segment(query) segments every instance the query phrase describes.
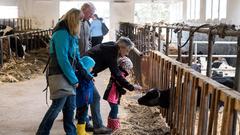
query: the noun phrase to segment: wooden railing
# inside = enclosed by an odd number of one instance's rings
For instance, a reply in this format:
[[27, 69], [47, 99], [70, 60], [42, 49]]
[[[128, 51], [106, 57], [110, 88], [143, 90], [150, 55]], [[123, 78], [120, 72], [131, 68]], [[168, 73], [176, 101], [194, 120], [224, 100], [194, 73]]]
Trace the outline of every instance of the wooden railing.
[[0, 19], [0, 24], [2, 25], [6, 25], [11, 27], [15, 29], [15, 31], [19, 31], [32, 30], [32, 19], [28, 18], [11, 18], [7, 19]]
[[[138, 78], [140, 82], [145, 78], [142, 84], [149, 88], [171, 89], [170, 108], [168, 109], [160, 109], [162, 114], [171, 128], [171, 134], [190, 135], [214, 135], [218, 134], [225, 135], [230, 135], [237, 131], [240, 135], [239, 128], [239, 120], [237, 123], [233, 122], [233, 119], [237, 119], [238, 115], [233, 115], [240, 111], [240, 93], [233, 90], [220, 84], [213, 80], [201, 74], [190, 68], [185, 64], [180, 63], [157, 51], [152, 51], [145, 55], [139, 56], [137, 51], [131, 51], [130, 58], [134, 60], [140, 60], [135, 63], [140, 63], [141, 66], [135, 65], [142, 68], [136, 70], [136, 67], [134, 72], [144, 72], [135, 74], [142, 74]], [[200, 106], [197, 107], [197, 97], [200, 97]], [[220, 105], [223, 105], [223, 112], [220, 111]], [[139, 57], [134, 59], [134, 55]], [[143, 68], [143, 67], [146, 63], [148, 65]]]
[[[147, 25], [143, 26], [129, 23], [122, 23], [120, 26], [119, 36], [129, 36], [133, 42], [134, 41], [136, 48], [131, 52], [129, 56], [135, 64], [134, 73], [138, 82], [145, 88], [171, 89], [171, 104], [169, 109], [161, 109], [162, 114], [171, 128], [171, 134], [190, 135], [217, 135], [215, 134], [227, 135], [240, 134], [239, 125], [240, 122], [238, 113], [240, 110], [240, 86], [240, 30], [234, 30], [231, 26], [225, 25], [218, 25], [214, 26], [210, 25], [205, 25], [204, 27], [200, 27], [184, 25], [171, 25], [161, 24]], [[215, 36], [225, 37], [226, 36], [231, 36], [237, 38], [237, 57], [235, 79], [235, 85], [234, 90], [224, 86], [211, 79], [211, 75], [212, 55]], [[207, 56], [208, 60], [207, 67], [207, 76], [202, 75], [189, 67], [192, 63], [193, 53], [194, 30], [197, 33], [202, 33], [206, 35], [208, 40], [208, 52]], [[171, 42], [170, 36], [171, 30], [177, 31], [178, 60], [176, 60], [167, 56], [169, 53], [169, 45]], [[181, 35], [184, 30], [189, 34], [188, 60], [187, 64], [181, 63], [181, 55], [182, 37]], [[166, 31], [165, 40], [163, 45], [162, 34], [164, 28]], [[197, 101], [199, 101], [200, 105], [197, 105]]]

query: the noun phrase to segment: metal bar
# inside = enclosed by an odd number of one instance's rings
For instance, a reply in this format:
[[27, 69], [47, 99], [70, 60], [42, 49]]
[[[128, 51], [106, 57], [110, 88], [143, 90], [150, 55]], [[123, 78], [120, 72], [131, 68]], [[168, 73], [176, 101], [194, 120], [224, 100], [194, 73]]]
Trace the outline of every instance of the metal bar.
[[15, 48], [16, 46], [15, 50], [16, 48], [15, 52], [17, 59], [18, 57], [18, 50], [17, 46], [18, 48], [17, 40], [17, 36], [14, 36], [15, 40]]
[[189, 58], [188, 65], [191, 66], [192, 65], [193, 51], [193, 40], [194, 36], [193, 38], [194, 35], [192, 35], [192, 30], [190, 30], [189, 35], [190, 39], [189, 40]]
[[[235, 58], [238, 56], [236, 55], [212, 55], [212, 57], [222, 57], [231, 58]], [[208, 57], [208, 55], [197, 55], [197, 57]], [[170, 57], [178, 57], [178, 55], [167, 55]], [[181, 57], [189, 57], [189, 55], [181, 55]], [[191, 57], [196, 57], [196, 54], [193, 56]]]
[[162, 29], [159, 27], [158, 28], [158, 34], [159, 32], [158, 37], [158, 51], [162, 52], [161, 38]]
[[4, 66], [3, 65], [3, 41], [4, 40], [0, 39], [0, 55], [1, 53], [0, 58], [0, 67]]
[[181, 58], [182, 53], [181, 48], [182, 45], [181, 45], [182, 31], [181, 31], [177, 33], [178, 45], [178, 56], [177, 60], [181, 62], [182, 60], [182, 56]]
[[[240, 31], [230, 30], [225, 30], [225, 36], [236, 36], [240, 35]], [[202, 33], [208, 34], [209, 30], [208, 28], [201, 28], [195, 32]], [[196, 30], [196, 27], [191, 27], [185, 26], [181, 29], [184, 31], [190, 31], [192, 29], [193, 31]], [[160, 26], [162, 25], [158, 26], [162, 28], [175, 29], [179, 27], [176, 26], [168, 26], [170, 25], [166, 26]], [[214, 29], [213, 31], [212, 29], [212, 34], [215, 35], [219, 35], [219, 34], [218, 30]]]
[[209, 77], [211, 77], [212, 63], [212, 54], [214, 42], [214, 35], [210, 32], [212, 31], [209, 31], [209, 35], [208, 40], [209, 44], [208, 42], [208, 51], [207, 66], [207, 71], [206, 75]]
[[166, 52], [165, 52], [168, 57], [169, 51], [169, 28], [166, 28]]

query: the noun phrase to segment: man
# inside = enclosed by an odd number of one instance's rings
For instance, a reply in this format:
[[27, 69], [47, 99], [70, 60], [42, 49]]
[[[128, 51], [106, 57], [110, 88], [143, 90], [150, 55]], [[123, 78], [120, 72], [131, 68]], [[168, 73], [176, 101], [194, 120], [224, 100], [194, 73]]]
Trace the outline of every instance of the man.
[[90, 40], [91, 40], [90, 33], [90, 26], [89, 19], [92, 18], [93, 15], [96, 9], [94, 5], [92, 3], [88, 2], [89, 3], [84, 3], [81, 8], [81, 10], [84, 16], [84, 18], [81, 23], [80, 30], [81, 31], [80, 34], [79, 47], [81, 56], [84, 52], [85, 52], [90, 49], [91, 45]]
[[[126, 88], [127, 87], [132, 87], [132, 89], [138, 90], [142, 88], [137, 85], [131, 85], [125, 78], [121, 76], [121, 73], [118, 67], [117, 61], [118, 57], [124, 56], [128, 55], [128, 54], [133, 47], [134, 45], [132, 41], [128, 38], [124, 37], [121, 37], [116, 43], [114, 42], [109, 42], [100, 44], [92, 48], [85, 53], [84, 56], [89, 56], [94, 59], [96, 63], [93, 69], [92, 73], [93, 73], [95, 77], [100, 72], [108, 68], [109, 68], [111, 73], [120, 85]], [[91, 105], [91, 111], [93, 120], [94, 132], [96, 134], [98, 134], [109, 133], [109, 129], [104, 127], [103, 125], [101, 116], [100, 111], [100, 96], [97, 89], [95, 87], [94, 94], [94, 100], [92, 104]]]
[[[81, 10], [83, 14], [84, 17], [82, 21], [81, 20], [80, 33], [79, 46], [79, 50], [81, 55], [86, 52], [86, 51], [90, 49], [91, 45], [90, 40], [91, 40], [90, 33], [90, 25], [89, 21], [92, 17], [96, 9], [94, 5], [90, 2], [89, 2], [82, 4]], [[92, 126], [89, 122], [89, 118], [88, 117], [86, 124], [86, 131], [90, 131], [89, 132], [93, 131], [93, 127]]]

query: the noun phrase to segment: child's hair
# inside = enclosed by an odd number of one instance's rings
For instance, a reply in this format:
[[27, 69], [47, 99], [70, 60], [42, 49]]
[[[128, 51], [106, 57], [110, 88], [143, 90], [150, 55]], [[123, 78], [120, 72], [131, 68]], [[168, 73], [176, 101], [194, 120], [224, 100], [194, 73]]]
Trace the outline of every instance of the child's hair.
[[125, 57], [120, 57], [118, 60], [118, 66], [122, 67], [124, 70], [131, 70], [133, 67], [133, 63], [132, 62], [128, 57], [124, 56]]
[[88, 56], [85, 56], [81, 58], [81, 60], [83, 64], [86, 68], [88, 70], [89, 70], [94, 67], [95, 63], [95, 62], [92, 58]]

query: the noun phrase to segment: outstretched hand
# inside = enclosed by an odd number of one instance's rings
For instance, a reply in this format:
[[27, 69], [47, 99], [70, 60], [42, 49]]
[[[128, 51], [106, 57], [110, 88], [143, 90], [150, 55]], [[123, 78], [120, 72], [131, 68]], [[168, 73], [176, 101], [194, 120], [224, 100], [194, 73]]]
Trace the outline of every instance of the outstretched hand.
[[138, 90], [138, 91], [142, 90], [142, 87], [140, 85], [134, 84], [133, 87], [134, 85], [134, 90]]

